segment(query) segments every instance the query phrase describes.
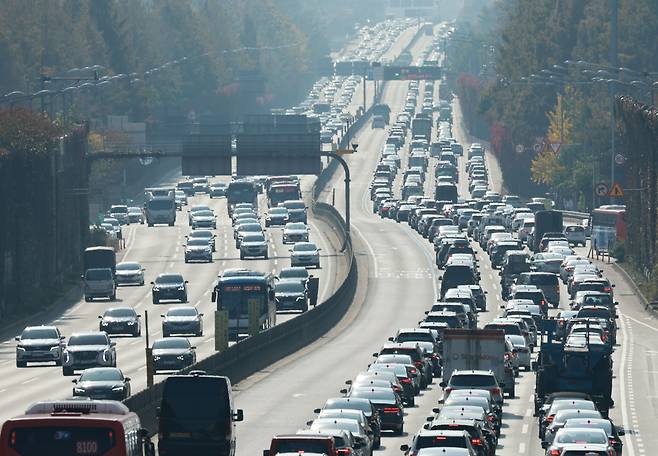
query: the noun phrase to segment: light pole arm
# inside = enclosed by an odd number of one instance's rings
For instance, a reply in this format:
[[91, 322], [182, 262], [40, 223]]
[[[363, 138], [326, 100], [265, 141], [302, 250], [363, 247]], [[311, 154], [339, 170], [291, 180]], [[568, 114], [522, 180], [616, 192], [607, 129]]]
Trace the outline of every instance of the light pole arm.
[[321, 156], [331, 157], [339, 162], [342, 166], [344, 170], [345, 176], [344, 183], [345, 181], [345, 212], [346, 234], [346, 242], [350, 240], [350, 180], [350, 170], [348, 165], [346, 161], [339, 155], [333, 152], [321, 151]]

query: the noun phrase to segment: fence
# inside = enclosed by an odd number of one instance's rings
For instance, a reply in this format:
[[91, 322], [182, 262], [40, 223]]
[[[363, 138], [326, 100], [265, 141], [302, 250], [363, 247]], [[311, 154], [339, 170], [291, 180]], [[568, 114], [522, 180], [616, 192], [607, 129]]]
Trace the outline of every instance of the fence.
[[658, 110], [654, 107], [647, 106], [627, 96], [617, 97], [616, 111], [621, 131], [621, 154], [626, 157], [625, 168], [626, 186], [624, 200], [626, 207], [627, 238], [626, 245], [626, 255], [633, 264], [636, 270], [643, 272], [648, 278], [654, 269], [657, 261], [656, 255], [657, 247], [656, 243], [658, 184]]
[[[87, 172], [84, 158], [87, 144], [87, 126], [79, 126], [62, 138], [51, 142], [43, 153], [33, 153], [28, 146], [23, 150], [10, 150], [5, 154], [0, 154], [0, 218], [3, 222], [0, 231], [0, 320], [7, 315], [25, 314], [40, 310], [45, 302], [50, 302], [57, 291], [62, 288], [66, 280], [79, 275], [81, 270], [81, 255], [84, 250], [89, 222], [87, 207]], [[25, 114], [25, 125], [30, 128], [44, 120], [31, 117], [37, 114]], [[14, 116], [21, 118], [21, 114], [14, 112]], [[31, 137], [30, 141], [40, 139]]]

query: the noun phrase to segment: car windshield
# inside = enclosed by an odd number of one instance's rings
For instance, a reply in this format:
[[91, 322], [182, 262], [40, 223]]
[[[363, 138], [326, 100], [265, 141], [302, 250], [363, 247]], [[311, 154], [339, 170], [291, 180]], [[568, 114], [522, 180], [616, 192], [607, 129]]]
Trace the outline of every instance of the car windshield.
[[307, 226], [303, 223], [290, 223], [286, 225], [285, 229], [294, 230], [306, 230], [307, 228]]
[[302, 243], [294, 245], [293, 250], [297, 252], [303, 251], [304, 252], [312, 252], [317, 250], [316, 246], [313, 244], [300, 244]]
[[105, 334], [100, 333], [96, 334], [74, 335], [70, 337], [68, 344], [69, 346], [74, 345], [108, 345], [108, 339]]
[[257, 223], [249, 223], [245, 224], [241, 224], [238, 231], [247, 232], [258, 232], [262, 231], [262, 227]]
[[21, 335], [21, 339], [56, 339], [59, 337], [55, 328], [30, 328], [23, 331]]
[[121, 263], [116, 264], [116, 270], [119, 271], [125, 271], [140, 270], [141, 268], [140, 264], [135, 262], [125, 262]]
[[487, 387], [494, 386], [496, 383], [495, 379], [489, 375], [473, 375], [467, 374], [465, 375], [453, 375], [450, 380], [450, 386], [454, 386]]
[[129, 308], [118, 308], [114, 309], [110, 309], [105, 312], [104, 316], [109, 317], [133, 317], [137, 314], [136, 313], [133, 309]]
[[395, 341], [400, 343], [407, 342], [415, 342], [419, 341], [426, 342], [434, 342], [432, 336], [428, 331], [427, 333], [423, 332], [412, 332], [408, 333], [402, 333], [398, 334]]
[[197, 310], [193, 308], [176, 308], [172, 309], [167, 312], [167, 316], [196, 316], [197, 314]]
[[304, 209], [305, 207], [305, 203], [300, 201], [299, 202], [295, 201], [296, 202], [288, 201], [290, 202], [285, 202], [284, 204], [287, 209]]
[[170, 338], [166, 339], [162, 339], [158, 340], [153, 343], [153, 349], [174, 349], [178, 348], [182, 349], [189, 348], [189, 344], [186, 339], [174, 338]]
[[111, 209], [111, 213], [124, 214], [128, 212], [128, 208], [125, 206], [113, 206]]
[[556, 443], [564, 444], [577, 443], [582, 444], [586, 443], [591, 444], [607, 444], [607, 434], [601, 429], [560, 429], [555, 438]]
[[165, 275], [157, 276], [156, 283], [165, 284], [175, 284], [182, 283], [183, 279], [181, 275], [177, 274], [167, 274]]
[[283, 207], [278, 207], [280, 208], [273, 208], [269, 210], [270, 215], [287, 215], [288, 211], [287, 209]]
[[304, 285], [300, 282], [296, 281], [292, 281], [288, 282], [278, 282], [275, 288], [276, 292], [289, 293], [303, 293], [304, 289]]
[[369, 388], [367, 389], [359, 389], [353, 390], [350, 394], [351, 397], [356, 397], [365, 398], [369, 399], [373, 401], [386, 401], [395, 402], [395, 394], [392, 390], [388, 389], [383, 389]]
[[141, 208], [137, 207], [131, 207], [129, 208], [128, 209], [128, 213], [131, 214], [141, 214]]
[[112, 278], [112, 273], [110, 269], [90, 269], [86, 271], [85, 276], [86, 280], [108, 280]]
[[243, 237], [243, 242], [249, 243], [250, 242], [265, 242], [265, 239], [263, 235], [259, 234], [251, 234], [253, 235], [248, 235]]
[[189, 239], [187, 243], [189, 247], [190, 246], [208, 246], [209, 244], [207, 239], [203, 238], [199, 238], [197, 239]]
[[196, 230], [191, 232], [188, 236], [190, 238], [211, 238], [213, 237], [213, 233], [211, 231], [205, 230]]
[[118, 369], [88, 369], [82, 372], [79, 382], [92, 381], [123, 381], [123, 376]]
[[194, 216], [199, 217], [210, 217], [214, 215], [214, 213], [210, 210], [201, 210], [194, 212]]

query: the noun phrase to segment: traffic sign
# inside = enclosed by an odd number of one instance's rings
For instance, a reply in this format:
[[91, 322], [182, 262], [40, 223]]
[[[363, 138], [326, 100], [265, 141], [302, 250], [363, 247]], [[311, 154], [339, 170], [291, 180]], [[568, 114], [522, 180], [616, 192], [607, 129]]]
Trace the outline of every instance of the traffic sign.
[[383, 69], [383, 80], [440, 80], [442, 76], [442, 68], [438, 66], [385, 66]]
[[551, 150], [555, 155], [559, 155], [560, 147], [561, 147], [561, 143], [550, 143], [549, 146]]
[[542, 144], [538, 142], [534, 144], [533, 147], [534, 152], [537, 153], [541, 152], [542, 148]]
[[595, 191], [596, 195], [600, 197], [607, 196], [609, 191], [608, 185], [604, 182], [599, 182], [595, 187]]
[[614, 159], [616, 164], [619, 165], [623, 165], [625, 162], [626, 158], [621, 154], [616, 154]]
[[618, 183], [614, 183], [608, 194], [608, 196], [617, 197], [622, 197], [624, 196], [624, 192], [622, 188]]

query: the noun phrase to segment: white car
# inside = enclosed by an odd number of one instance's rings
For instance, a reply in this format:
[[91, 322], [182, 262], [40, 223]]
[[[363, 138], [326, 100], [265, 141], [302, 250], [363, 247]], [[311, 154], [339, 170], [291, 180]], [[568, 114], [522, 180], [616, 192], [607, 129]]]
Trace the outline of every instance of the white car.
[[263, 233], [247, 233], [241, 238], [240, 247], [240, 259], [244, 259], [248, 257], [262, 257], [267, 260], [268, 258], [268, 246], [267, 241]]
[[577, 246], [579, 245], [586, 246], [586, 237], [585, 228], [580, 225], [569, 225], [564, 228], [563, 233], [570, 244]]
[[284, 244], [305, 241], [307, 242], [309, 239], [309, 230], [308, 226], [304, 223], [300, 222], [290, 222], [285, 225], [283, 232], [283, 239], [282, 241]]
[[144, 285], [144, 273], [145, 269], [137, 262], [121, 262], [116, 265], [116, 270], [115, 274], [117, 285]]
[[320, 269], [320, 250], [313, 242], [298, 242], [290, 249], [291, 255], [291, 266], [302, 266], [307, 267], [312, 266]]
[[506, 339], [510, 342], [513, 348], [513, 352], [517, 359], [519, 369], [520, 368], [525, 368], [526, 372], [531, 370], [531, 358], [530, 349], [527, 345], [526, 339], [522, 336], [516, 335], [505, 335]]

